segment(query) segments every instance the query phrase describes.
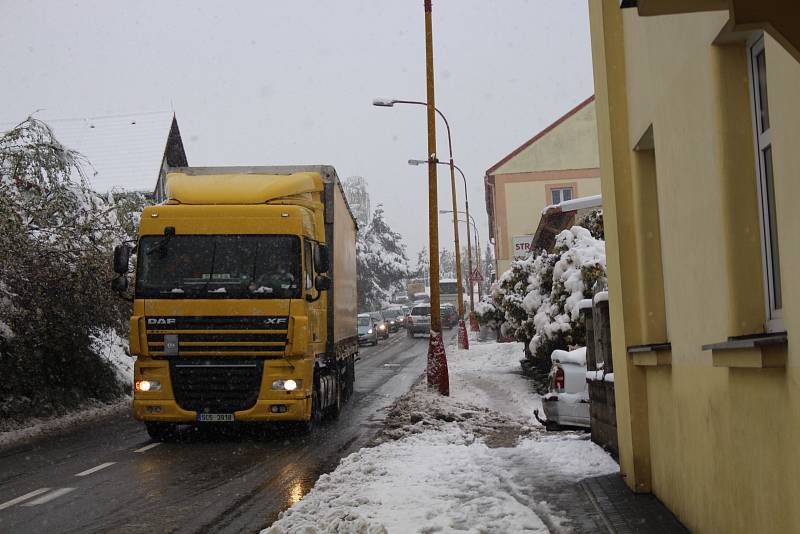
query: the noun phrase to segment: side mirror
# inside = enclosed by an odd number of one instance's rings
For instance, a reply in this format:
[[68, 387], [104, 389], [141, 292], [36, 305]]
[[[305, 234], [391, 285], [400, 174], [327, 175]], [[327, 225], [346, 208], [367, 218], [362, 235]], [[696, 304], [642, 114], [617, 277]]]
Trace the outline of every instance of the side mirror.
[[329, 277], [322, 275], [317, 275], [315, 279], [315, 288], [318, 292], [329, 290], [331, 285], [331, 280]]
[[129, 245], [126, 244], [116, 245], [114, 251], [113, 268], [116, 273], [121, 274], [126, 274], [128, 271], [131, 250]]
[[111, 287], [115, 292], [120, 293], [124, 293], [128, 288], [128, 281], [127, 277], [123, 276], [118, 276], [120, 277], [114, 278], [111, 282]]
[[316, 272], [319, 273], [328, 272], [330, 267], [329, 260], [329, 254], [327, 245], [318, 245], [314, 259], [314, 267]]

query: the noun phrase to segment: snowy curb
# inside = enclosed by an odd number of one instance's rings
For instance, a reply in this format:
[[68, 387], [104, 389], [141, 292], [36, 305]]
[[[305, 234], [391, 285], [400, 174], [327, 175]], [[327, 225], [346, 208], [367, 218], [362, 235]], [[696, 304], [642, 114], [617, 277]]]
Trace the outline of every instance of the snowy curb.
[[123, 411], [129, 408], [131, 402], [129, 396], [110, 404], [97, 403], [62, 416], [55, 416], [51, 418], [29, 420], [18, 425], [11, 425], [7, 428], [0, 429], [0, 449], [26, 442], [44, 435], [60, 434], [73, 429], [77, 425], [94, 421], [103, 417]]

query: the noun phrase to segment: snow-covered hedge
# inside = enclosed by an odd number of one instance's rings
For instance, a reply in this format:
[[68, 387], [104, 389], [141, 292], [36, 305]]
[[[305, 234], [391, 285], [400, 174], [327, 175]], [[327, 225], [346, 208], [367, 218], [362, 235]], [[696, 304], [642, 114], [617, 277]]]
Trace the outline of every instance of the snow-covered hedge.
[[513, 261], [509, 269], [501, 275], [491, 292], [494, 304], [504, 312], [505, 323], [503, 327], [504, 333], [526, 343], [532, 356], [539, 360], [543, 369], [549, 367], [550, 355], [554, 350], [585, 344], [585, 330], [579, 319], [579, 303], [590, 296], [597, 281], [604, 286], [606, 282], [605, 242], [592, 234], [602, 235], [602, 213], [597, 210], [586, 219], [594, 226], [594, 232], [577, 225], [561, 232], [557, 237], [553, 254], [542, 250], [536, 251], [526, 258]]

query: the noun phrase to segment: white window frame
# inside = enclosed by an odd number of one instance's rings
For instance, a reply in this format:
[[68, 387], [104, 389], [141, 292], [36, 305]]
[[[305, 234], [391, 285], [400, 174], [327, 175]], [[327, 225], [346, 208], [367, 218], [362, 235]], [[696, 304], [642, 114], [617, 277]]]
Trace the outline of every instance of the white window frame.
[[[776, 274], [773, 269], [773, 265], [778, 264], [778, 280], [780, 284], [780, 255], [773, 259], [770, 226], [770, 215], [768, 202], [767, 183], [763, 153], [766, 149], [770, 149], [774, 168], [774, 154], [771, 150], [771, 126], [762, 132], [761, 123], [761, 108], [760, 89], [758, 68], [755, 60], [757, 56], [765, 50], [764, 34], [761, 33], [750, 39], [747, 44], [748, 65], [750, 86], [751, 112], [753, 129], [755, 158], [758, 184], [758, 196], [759, 220], [761, 236], [762, 268], [766, 317], [765, 328], [767, 332], [781, 332], [786, 330], [783, 321], [782, 307], [777, 309], [775, 301], [775, 284]], [[774, 169], [773, 171], [773, 189], [774, 187]]]
[[[552, 205], [555, 205], [565, 201], [563, 193], [567, 189], [570, 193], [570, 199], [567, 200], [572, 200], [573, 196], [573, 188], [569, 186], [561, 187], [551, 187], [550, 190], [551, 197], [550, 200]], [[558, 202], [554, 202], [553, 196], [556, 191], [559, 193], [560, 200]]]

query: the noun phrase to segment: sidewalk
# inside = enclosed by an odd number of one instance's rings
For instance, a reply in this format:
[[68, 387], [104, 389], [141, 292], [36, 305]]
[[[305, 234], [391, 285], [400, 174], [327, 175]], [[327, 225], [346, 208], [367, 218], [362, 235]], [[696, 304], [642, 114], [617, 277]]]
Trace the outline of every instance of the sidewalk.
[[546, 432], [533, 417], [533, 409], [539, 406], [539, 397], [533, 392], [530, 381], [520, 374], [519, 360], [523, 351], [518, 343], [472, 342], [469, 352], [447, 347], [451, 397], [442, 397], [430, 392], [422, 381], [388, 410], [384, 429], [371, 445], [343, 459], [335, 471], [321, 477], [308, 495], [282, 514], [279, 520], [264, 532], [270, 534], [348, 532], [365, 534], [462, 531], [495, 533], [544, 532], [584, 533], [607, 532], [687, 532], [652, 496], [633, 496], [618, 476], [618, 464], [582, 432]]

